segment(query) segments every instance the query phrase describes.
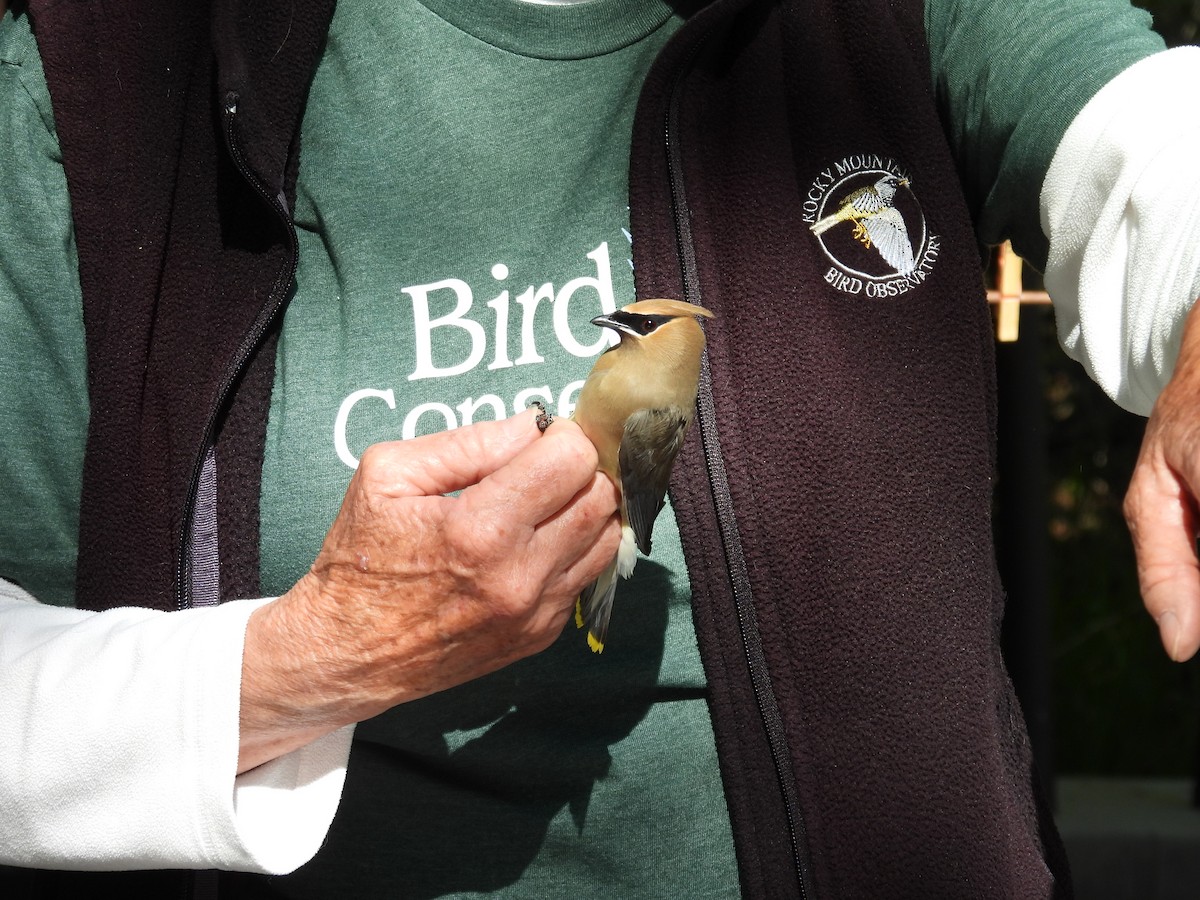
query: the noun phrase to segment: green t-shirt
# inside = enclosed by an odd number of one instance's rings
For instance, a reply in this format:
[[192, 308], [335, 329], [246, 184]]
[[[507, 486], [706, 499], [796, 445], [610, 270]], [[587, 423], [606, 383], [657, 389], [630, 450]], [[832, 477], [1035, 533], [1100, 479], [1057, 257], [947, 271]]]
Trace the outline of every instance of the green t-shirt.
[[[285, 318], [269, 421], [261, 507], [264, 588], [284, 591], [311, 562], [360, 452], [370, 443], [513, 413], [535, 397], [566, 413], [604, 338], [587, 319], [632, 299], [625, 192], [629, 129], [642, 76], [678, 20], [663, 0], [596, 0], [575, 8], [446, 0], [342, 0], [303, 123], [296, 218], [301, 252], [296, 292]], [[359, 727], [343, 809], [319, 858], [277, 886], [293, 896], [369, 895], [372, 889], [411, 897], [508, 890], [517, 896], [734, 896], [736, 877], [688, 605], [688, 583], [669, 507], [656, 525], [654, 554], [620, 587], [606, 652], [593, 656], [572, 626], [551, 650], [478, 682], [399, 708]], [[88, 416], [81, 306], [66, 191], [46, 86], [26, 18], [0, 19], [0, 132], [12, 136], [0, 184], [0, 570], [50, 603], [71, 603], [82, 454]], [[984, 239], [1011, 235], [1035, 257], [1045, 251], [1037, 220], [1037, 193], [1049, 159], [1071, 117], [1106, 79], [1162, 45], [1124, 0], [1061, 0], [1051, 17], [1036, 0], [929, 0], [925, 8], [934, 82]]]
[[[334, 516], [358, 457], [367, 445], [514, 414], [536, 399], [565, 416], [608, 335], [589, 319], [632, 301], [626, 175], [634, 105], [647, 69], [679, 22], [666, 2], [603, 0], [565, 11], [526, 5], [367, 0], [339, 5], [303, 121], [296, 219], [301, 250], [296, 290], [283, 322], [268, 430], [261, 505], [264, 590], [282, 593], [309, 567]], [[668, 508], [657, 523], [655, 551], [620, 588], [606, 652], [597, 657], [572, 625], [548, 652], [467, 685], [398, 708], [359, 726], [342, 807], [322, 854], [298, 872], [273, 884], [288, 896], [326, 897], [338, 889], [352, 896], [442, 896], [490, 890], [527, 897], [672, 895], [737, 896], [736, 870], [689, 606], [689, 587], [676, 525]]]
[[0, 152], [0, 576], [19, 583], [47, 602], [70, 606], [73, 596], [79, 500], [84, 443], [89, 415], [81, 301], [67, 187], [41, 64], [25, 19], [14, 20], [10, 12], [0, 19], [0, 132], [5, 147]]

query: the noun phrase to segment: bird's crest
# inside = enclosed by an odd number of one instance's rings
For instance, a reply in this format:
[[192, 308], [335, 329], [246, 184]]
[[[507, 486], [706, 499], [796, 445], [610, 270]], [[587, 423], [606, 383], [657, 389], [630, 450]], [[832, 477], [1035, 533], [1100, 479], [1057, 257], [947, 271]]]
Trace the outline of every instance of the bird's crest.
[[624, 307], [620, 311], [640, 315], [681, 316], [694, 316], [708, 318], [713, 318], [714, 314], [705, 308], [687, 302], [670, 299], [655, 298], [635, 302]]

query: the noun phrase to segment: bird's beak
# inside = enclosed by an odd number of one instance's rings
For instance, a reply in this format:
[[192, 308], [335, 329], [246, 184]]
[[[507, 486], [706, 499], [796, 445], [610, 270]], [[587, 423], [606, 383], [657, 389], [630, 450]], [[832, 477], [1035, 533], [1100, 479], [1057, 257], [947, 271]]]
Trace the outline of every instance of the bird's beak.
[[902, 178], [899, 182], [899, 186], [906, 188], [910, 187], [910, 182], [907, 178]]
[[628, 325], [616, 318], [614, 314], [606, 314], [594, 317], [590, 322], [594, 325], [610, 328], [616, 331], [620, 334], [627, 334], [633, 337], [638, 337], [637, 333]]

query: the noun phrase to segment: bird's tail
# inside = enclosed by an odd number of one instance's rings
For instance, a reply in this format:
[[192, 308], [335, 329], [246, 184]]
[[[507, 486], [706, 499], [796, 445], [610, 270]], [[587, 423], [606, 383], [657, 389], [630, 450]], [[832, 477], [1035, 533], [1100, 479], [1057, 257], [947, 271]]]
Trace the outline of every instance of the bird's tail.
[[575, 621], [578, 628], [587, 628], [587, 639], [589, 647], [598, 654], [603, 651], [612, 610], [618, 575], [622, 578], [628, 578], [632, 572], [637, 559], [636, 542], [632, 528], [625, 526], [622, 531], [622, 538], [618, 553], [597, 579], [580, 593], [576, 604]]

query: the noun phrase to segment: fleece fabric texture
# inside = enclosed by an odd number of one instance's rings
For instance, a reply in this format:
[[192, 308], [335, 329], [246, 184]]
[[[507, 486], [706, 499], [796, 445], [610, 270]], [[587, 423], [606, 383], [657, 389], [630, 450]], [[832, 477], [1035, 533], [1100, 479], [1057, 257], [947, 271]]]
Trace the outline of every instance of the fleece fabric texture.
[[[257, 473], [271, 373], [270, 343], [262, 340], [284, 299], [294, 266], [294, 239], [281, 210], [296, 181], [293, 136], [303, 109], [303, 92], [320, 52], [333, 4], [310, 4], [310, 16], [274, 19], [245, 4], [215, 3], [213, 28], [228, 37], [213, 73], [209, 10], [204, 3], [177, 10], [163, 6], [74, 7], [34, 1], [30, 5], [51, 90], [67, 176], [72, 185], [93, 408], [83, 476], [77, 585], [78, 606], [95, 610], [119, 601], [118, 592], [164, 610], [186, 604], [186, 539], [191, 493], [207, 443], [218, 440], [218, 475], [223, 491], [221, 544], [240, 548], [221, 573], [224, 595], [257, 596]], [[228, 390], [236, 379], [245, 389], [229, 411]], [[221, 122], [213, 123], [213, 96], [221, 98]], [[252, 174], [247, 183], [234, 170], [239, 164]], [[175, 87], [160, 92], [164, 72]], [[252, 354], [258, 363], [243, 373], [243, 364]], [[214, 179], [224, 187], [220, 197], [210, 189]], [[235, 218], [221, 213], [232, 206], [240, 210]], [[109, 227], [117, 219], [130, 227]]]
[[[693, 600], [746, 891], [757, 896], [789, 896], [778, 873], [793, 870], [791, 834], [819, 897], [1049, 897], [1067, 894], [1066, 868], [1049, 818], [1035, 801], [1022, 719], [997, 648], [1003, 598], [993, 563], [990, 521], [994, 401], [990, 320], [967, 212], [932, 105], [926, 101], [919, 4], [827, 2], [713, 8], [708, 31], [652, 71], [636, 131], [631, 186], [635, 269], [639, 296], [684, 296], [717, 314], [709, 331], [710, 393], [717, 415], [690, 441], [671, 487], [692, 576]], [[847, 295], [805, 218], [805, 203], [829, 166], [868, 150], [903, 164], [939, 250], [919, 281], [897, 299]], [[752, 692], [738, 614], [752, 608], [780, 715], [787, 761], [771, 757], [755, 707], [773, 700]], [[799, 819], [781, 798], [798, 797]], [[812, 122], [837, 122], [839, 127], [814, 130]]]

